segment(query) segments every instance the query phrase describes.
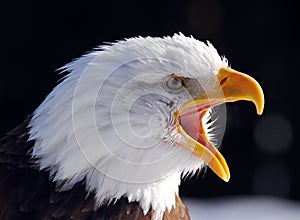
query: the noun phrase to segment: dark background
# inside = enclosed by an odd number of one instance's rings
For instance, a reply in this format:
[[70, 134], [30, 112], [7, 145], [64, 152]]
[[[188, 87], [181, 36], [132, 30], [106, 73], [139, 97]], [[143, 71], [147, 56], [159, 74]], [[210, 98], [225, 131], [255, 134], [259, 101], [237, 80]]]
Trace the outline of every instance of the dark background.
[[8, 0], [1, 1], [0, 12], [1, 29], [0, 86], [0, 136], [15, 127], [38, 106], [55, 85], [59, 78], [55, 70], [103, 42], [110, 42], [132, 36], [163, 36], [181, 32], [199, 39], [211, 41], [219, 51], [227, 57], [233, 68], [251, 75], [259, 81], [265, 91], [266, 105], [263, 117], [256, 116], [254, 107], [251, 103], [241, 102], [228, 105], [228, 122], [222, 149], [222, 153], [230, 166], [232, 178], [229, 183], [225, 183], [209, 170], [205, 177], [193, 178], [181, 185], [181, 193], [186, 196], [210, 197], [228, 195], [273, 195], [300, 200], [299, 141], [296, 137], [299, 130], [298, 104], [299, 100], [298, 82], [299, 68], [299, 7], [292, 1], [263, 1], [259, 0], [243, 1], [223, 1], [219, 0], [193, 1], [139, 1], [61, 1]]

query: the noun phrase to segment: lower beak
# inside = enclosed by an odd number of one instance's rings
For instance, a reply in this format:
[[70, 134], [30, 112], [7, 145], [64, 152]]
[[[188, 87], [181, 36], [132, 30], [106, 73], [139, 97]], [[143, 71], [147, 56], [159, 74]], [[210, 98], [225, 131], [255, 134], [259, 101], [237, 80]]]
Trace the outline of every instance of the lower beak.
[[202, 159], [220, 178], [227, 182], [230, 180], [230, 172], [227, 164], [224, 158], [215, 146], [211, 142], [208, 137], [202, 122], [203, 116], [207, 113], [208, 109], [226, 102], [233, 102], [242, 100], [251, 101], [255, 104], [257, 112], [260, 116], [262, 114], [264, 106], [264, 97], [263, 92], [260, 86], [252, 77], [229, 68], [221, 68], [217, 76], [221, 88], [224, 96], [216, 95], [208, 95], [209, 98], [200, 98], [187, 102], [175, 115], [178, 130], [186, 139], [179, 144], [189, 149], [196, 155]]

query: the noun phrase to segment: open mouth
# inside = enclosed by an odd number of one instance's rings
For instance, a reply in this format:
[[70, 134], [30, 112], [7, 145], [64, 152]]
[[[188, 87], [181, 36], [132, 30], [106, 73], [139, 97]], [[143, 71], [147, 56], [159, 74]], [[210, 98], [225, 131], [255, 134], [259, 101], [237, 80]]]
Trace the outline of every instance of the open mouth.
[[208, 110], [213, 107], [229, 102], [233, 102], [241, 100], [251, 101], [256, 105], [257, 113], [261, 115], [264, 107], [264, 98], [262, 90], [259, 84], [251, 77], [228, 68], [221, 68], [217, 76], [223, 93], [223, 97], [208, 96], [211, 98], [197, 98], [184, 104], [180, 110], [175, 113], [175, 117], [179, 133], [184, 137], [185, 141], [179, 142], [182, 146], [187, 148], [200, 158], [222, 179], [227, 182], [230, 178], [230, 172], [227, 164], [224, 158], [218, 150], [209, 139], [203, 119]]
[[195, 100], [189, 102], [179, 111], [177, 115], [178, 129], [181, 134], [188, 140], [188, 144], [181, 143], [195, 154], [201, 158], [213, 171], [224, 180], [227, 181], [230, 179], [230, 174], [228, 166], [225, 160], [221, 154], [218, 150], [209, 139], [204, 122], [203, 118], [207, 113], [210, 108], [217, 106], [225, 102], [221, 101], [204, 102], [201, 100]]
[[178, 116], [178, 120], [179, 124], [184, 131], [192, 138], [198, 142], [204, 145], [206, 145], [207, 144], [205, 138], [203, 138], [203, 134], [208, 135], [207, 132], [207, 128], [205, 124], [205, 120], [204, 119], [210, 109], [216, 106], [220, 105], [224, 103], [224, 101], [212, 101], [208, 103], [206, 102], [202, 102], [198, 100], [194, 100], [196, 101], [189, 102], [179, 111]]

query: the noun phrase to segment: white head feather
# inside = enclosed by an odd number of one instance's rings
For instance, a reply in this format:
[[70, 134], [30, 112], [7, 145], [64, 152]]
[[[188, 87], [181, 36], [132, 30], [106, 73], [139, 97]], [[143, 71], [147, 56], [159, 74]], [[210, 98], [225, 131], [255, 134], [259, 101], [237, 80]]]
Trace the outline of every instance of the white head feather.
[[54, 181], [64, 184], [62, 190], [67, 190], [80, 180], [85, 180], [87, 192], [95, 192], [95, 198], [100, 205], [108, 201], [114, 201], [123, 196], [127, 197], [129, 201], [138, 201], [145, 214], [151, 208], [156, 212], [155, 219], [160, 219], [165, 210], [171, 210], [174, 205], [182, 174], [193, 173], [204, 166], [203, 161], [186, 150], [176, 144], [181, 137], [173, 125], [173, 113], [192, 97], [171, 93], [163, 87], [164, 78], [173, 73], [186, 77], [200, 79], [204, 90], [208, 91], [214, 89], [214, 79], [220, 67], [227, 67], [227, 60], [220, 57], [212, 45], [201, 42], [191, 37], [186, 37], [181, 34], [176, 34], [172, 37], [158, 38], [132, 38], [110, 45], [102, 46], [63, 67], [69, 73], [60, 84], [56, 86], [34, 113], [30, 125], [30, 139], [35, 141], [32, 153], [33, 157], [38, 158], [37, 164], [39, 168], [49, 170]]

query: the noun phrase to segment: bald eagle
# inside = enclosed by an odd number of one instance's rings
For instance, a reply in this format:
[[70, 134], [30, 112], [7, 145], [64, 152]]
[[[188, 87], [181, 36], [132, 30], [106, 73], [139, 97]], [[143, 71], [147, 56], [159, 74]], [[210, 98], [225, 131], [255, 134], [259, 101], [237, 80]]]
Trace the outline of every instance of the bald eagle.
[[264, 105], [264, 97], [261, 87], [253, 78], [230, 68], [226, 59], [220, 56], [216, 50], [209, 42], [205, 43], [180, 33], [170, 37], [159, 38], [145, 37], [131, 38], [101, 46], [64, 66], [60, 71], [65, 72], [65, 76], [40, 105], [21, 125], [9, 132], [0, 142], [0, 219], [59, 220], [73, 219], [77, 220], [122, 219], [147, 219], [152, 220], [189, 219], [188, 211], [179, 196], [178, 189], [182, 177], [194, 174], [207, 166], [223, 180], [228, 181], [230, 177], [229, 167], [218, 149], [225, 128], [226, 112], [224, 103], [242, 100], [252, 101], [255, 105], [258, 114], [262, 113]]

